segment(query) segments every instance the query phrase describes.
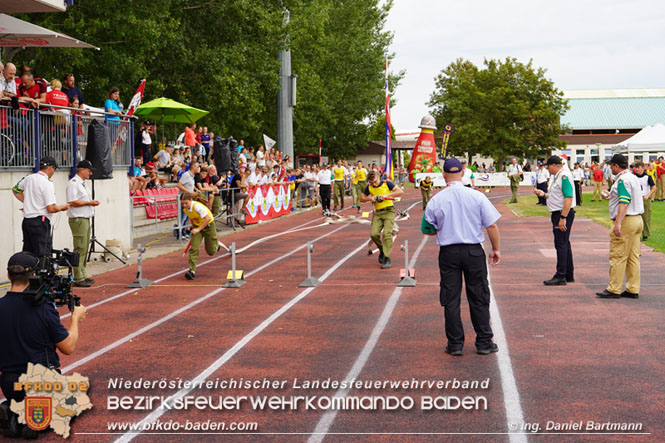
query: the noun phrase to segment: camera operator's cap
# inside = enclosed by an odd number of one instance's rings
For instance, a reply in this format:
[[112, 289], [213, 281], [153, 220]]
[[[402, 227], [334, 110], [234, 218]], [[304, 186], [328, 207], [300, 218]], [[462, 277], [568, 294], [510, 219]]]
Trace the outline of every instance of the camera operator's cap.
[[451, 173], [456, 173], [461, 172], [463, 168], [461, 163], [458, 159], [454, 158], [449, 158], [444, 161], [444, 172]]
[[93, 167], [91, 162], [87, 160], [83, 160], [79, 162], [78, 162], [76, 167], [78, 168], [76, 169], [88, 169], [93, 170]]
[[553, 165], [562, 165], [563, 163], [562, 159], [558, 156], [554, 155], [550, 157], [549, 157], [546, 162], [545, 164], [546, 166]]
[[40, 159], [40, 169], [45, 167], [52, 166], [57, 169], [58, 166], [56, 161], [53, 157], [49, 156], [45, 156]]
[[8, 269], [15, 266], [21, 266], [24, 270], [18, 273], [26, 273], [31, 272], [37, 269], [39, 264], [39, 258], [33, 254], [29, 252], [18, 252], [11, 256], [8, 263]]

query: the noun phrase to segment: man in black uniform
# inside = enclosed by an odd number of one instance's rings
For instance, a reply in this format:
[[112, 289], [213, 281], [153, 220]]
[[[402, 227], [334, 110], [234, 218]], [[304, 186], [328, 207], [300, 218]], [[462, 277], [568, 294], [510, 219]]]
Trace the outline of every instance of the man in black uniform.
[[29, 287], [29, 277], [33, 275], [39, 264], [39, 258], [25, 251], [12, 255], [8, 263], [8, 277], [11, 283], [11, 290], [0, 301], [0, 386], [7, 401], [0, 405], [0, 433], [7, 436], [17, 436], [17, 432], [21, 433], [21, 425], [17, 426], [15, 416], [8, 407], [11, 400], [22, 401], [25, 395], [23, 391], [18, 392], [14, 391], [14, 384], [26, 370], [28, 363], [40, 364], [48, 368], [59, 369], [60, 362], [56, 349], [66, 355], [72, 354], [78, 341], [78, 324], [85, 319], [86, 311], [83, 306], [75, 306], [69, 328], [65, 329], [60, 320], [59, 315], [54, 303], [46, 301], [36, 306], [31, 299], [23, 293]]

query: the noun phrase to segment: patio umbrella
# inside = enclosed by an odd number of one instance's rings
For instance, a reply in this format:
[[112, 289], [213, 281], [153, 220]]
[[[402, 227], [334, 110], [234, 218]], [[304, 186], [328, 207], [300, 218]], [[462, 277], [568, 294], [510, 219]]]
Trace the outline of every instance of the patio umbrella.
[[5, 14], [0, 14], [0, 47], [54, 47], [77, 48], [91, 48], [99, 50], [99, 48], [64, 34], [41, 27]]
[[162, 122], [162, 129], [164, 137], [164, 123], [183, 123], [187, 124], [195, 122], [210, 112], [199, 109], [183, 104], [171, 99], [162, 97], [142, 104], [137, 109], [134, 114], [143, 118]]

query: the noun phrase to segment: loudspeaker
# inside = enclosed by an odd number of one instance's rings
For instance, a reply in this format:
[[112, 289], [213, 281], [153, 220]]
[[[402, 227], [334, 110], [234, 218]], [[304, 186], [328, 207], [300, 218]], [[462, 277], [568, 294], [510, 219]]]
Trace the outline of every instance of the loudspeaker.
[[231, 161], [231, 170], [235, 172], [239, 171], [238, 170], [238, 153], [237, 146], [238, 148], [238, 143], [232, 136], [228, 138], [228, 143]]
[[85, 159], [91, 162], [93, 166], [93, 174], [91, 178], [98, 180], [112, 179], [113, 166], [111, 156], [111, 143], [109, 137], [106, 126], [97, 120], [93, 120], [88, 127], [88, 135]]
[[213, 144], [214, 154], [214, 162], [217, 169], [220, 175], [225, 172], [233, 169], [231, 154], [229, 147], [229, 141], [220, 137], [216, 137]]

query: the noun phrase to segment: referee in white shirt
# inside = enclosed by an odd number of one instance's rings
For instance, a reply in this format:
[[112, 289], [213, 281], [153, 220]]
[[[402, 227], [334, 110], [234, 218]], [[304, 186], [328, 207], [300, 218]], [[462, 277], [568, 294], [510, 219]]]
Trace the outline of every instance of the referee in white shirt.
[[464, 343], [464, 332], [460, 314], [460, 304], [463, 275], [465, 284], [471, 319], [476, 335], [475, 345], [478, 353], [486, 355], [498, 351], [497, 345], [492, 341], [493, 333], [490, 324], [490, 315], [489, 311], [490, 297], [485, 251], [481, 245], [484, 241], [483, 228], [486, 229], [492, 245], [492, 250], [489, 255], [489, 262], [494, 265], [500, 262], [500, 235], [496, 223], [500, 217], [499, 213], [483, 193], [462, 186], [462, 165], [456, 158], [446, 159], [444, 166], [444, 176], [447, 187], [435, 195], [428, 204], [421, 225], [421, 231], [428, 235], [436, 235], [437, 243], [440, 248], [438, 256], [441, 280], [440, 287], [440, 302], [444, 309], [446, 338], [448, 343], [444, 351], [454, 356], [461, 356]]
[[69, 209], [69, 205], [56, 205], [54, 185], [50, 180], [58, 165], [53, 157], [46, 156], [41, 158], [39, 172], [32, 174], [21, 179], [12, 189], [14, 196], [24, 204], [22, 228], [23, 236], [23, 252], [30, 252], [38, 257], [50, 256], [52, 247], [51, 220], [52, 214]]
[[86, 254], [90, 243], [91, 227], [91, 218], [94, 217], [94, 207], [99, 205], [98, 200], [91, 200], [87, 189], [84, 182], [92, 176], [92, 164], [87, 160], [83, 160], [77, 164], [77, 173], [68, 183], [66, 189], [66, 195], [69, 206], [67, 213], [69, 220], [69, 224], [73, 239], [73, 251], [79, 253], [79, 265], [73, 268], [74, 274], [74, 286], [81, 287], [90, 287], [94, 280], [87, 278], [85, 269], [86, 265]]

